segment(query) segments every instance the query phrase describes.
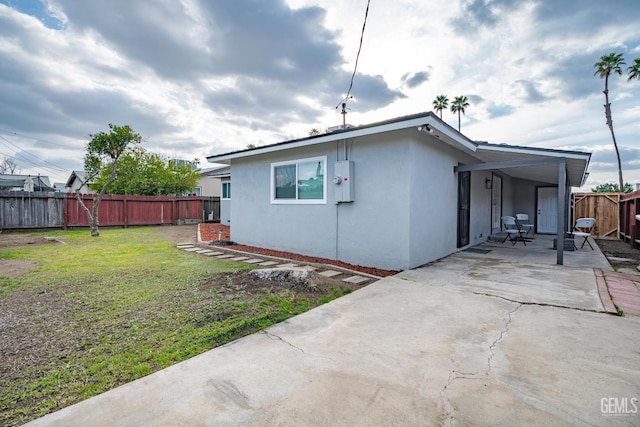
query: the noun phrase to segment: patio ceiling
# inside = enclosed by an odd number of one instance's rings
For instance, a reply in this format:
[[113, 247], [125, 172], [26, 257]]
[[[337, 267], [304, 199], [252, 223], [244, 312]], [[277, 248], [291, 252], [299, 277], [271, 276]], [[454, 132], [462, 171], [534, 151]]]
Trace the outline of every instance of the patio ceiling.
[[[502, 163], [507, 164], [514, 161], [534, 161], [548, 159], [566, 158], [567, 179], [570, 186], [579, 187], [583, 184], [590, 158], [589, 153], [522, 147], [483, 143], [479, 143], [473, 156], [484, 163], [494, 164], [498, 166]], [[517, 178], [552, 184], [558, 184], [558, 168], [557, 163], [550, 163], [524, 166], [520, 167], [506, 167], [502, 169], [495, 169], [506, 175]]]

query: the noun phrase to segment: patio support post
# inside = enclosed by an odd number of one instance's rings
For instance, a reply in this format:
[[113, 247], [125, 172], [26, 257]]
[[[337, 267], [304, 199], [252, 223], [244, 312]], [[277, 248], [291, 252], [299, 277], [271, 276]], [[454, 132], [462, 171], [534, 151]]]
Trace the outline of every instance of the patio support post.
[[566, 228], [566, 191], [567, 187], [566, 182], [566, 159], [562, 158], [558, 164], [558, 207], [557, 230], [557, 265], [563, 265], [564, 240]]

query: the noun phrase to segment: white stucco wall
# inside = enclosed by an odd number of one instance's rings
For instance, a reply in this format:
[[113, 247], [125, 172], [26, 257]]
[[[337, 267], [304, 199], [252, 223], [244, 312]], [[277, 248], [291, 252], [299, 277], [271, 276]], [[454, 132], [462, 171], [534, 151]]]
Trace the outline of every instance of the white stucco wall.
[[197, 185], [201, 190], [200, 195], [205, 196], [215, 196], [220, 197], [220, 178], [213, 178], [206, 176], [201, 176], [198, 181]]

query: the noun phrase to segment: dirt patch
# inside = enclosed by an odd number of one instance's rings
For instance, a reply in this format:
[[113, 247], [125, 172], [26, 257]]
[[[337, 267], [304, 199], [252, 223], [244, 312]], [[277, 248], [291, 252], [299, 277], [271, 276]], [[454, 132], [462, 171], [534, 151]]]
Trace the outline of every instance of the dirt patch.
[[191, 224], [187, 225], [169, 225], [158, 228], [158, 234], [166, 238], [172, 243], [178, 244], [179, 243], [189, 243], [193, 244], [197, 243], [197, 231], [198, 227], [197, 224]]
[[612, 266], [616, 266], [635, 267], [640, 265], [640, 249], [636, 248], [632, 248], [630, 244], [621, 240], [615, 239], [597, 239], [596, 242], [603, 253], [607, 258]]
[[258, 277], [250, 271], [244, 271], [231, 274], [219, 275], [214, 276], [211, 280], [200, 286], [202, 290], [214, 288], [238, 299], [239, 293], [242, 299], [251, 298], [257, 294], [270, 293], [276, 293], [284, 290], [294, 292], [297, 299], [316, 298], [324, 296], [332, 296], [336, 292], [343, 294], [348, 293], [367, 285], [352, 285], [340, 280], [326, 277], [310, 271], [306, 280], [280, 280], [276, 278], [271, 279]]
[[0, 233], [0, 247], [7, 247], [27, 245], [35, 245], [44, 244], [59, 243], [52, 239], [48, 239], [41, 235], [28, 234], [20, 233], [13, 234], [9, 233]]
[[28, 260], [12, 259], [0, 259], [0, 276], [8, 277], [9, 279], [13, 279], [22, 275], [36, 268], [37, 267], [37, 263]]

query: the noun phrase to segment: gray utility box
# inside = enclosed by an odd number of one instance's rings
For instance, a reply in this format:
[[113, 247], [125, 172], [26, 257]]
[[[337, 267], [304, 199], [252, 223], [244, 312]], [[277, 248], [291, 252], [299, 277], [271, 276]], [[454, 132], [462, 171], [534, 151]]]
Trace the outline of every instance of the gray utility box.
[[335, 203], [353, 202], [354, 198], [354, 188], [353, 183], [354, 161], [336, 161], [334, 168], [334, 176], [332, 180], [334, 187]]

